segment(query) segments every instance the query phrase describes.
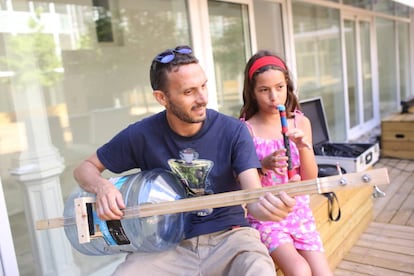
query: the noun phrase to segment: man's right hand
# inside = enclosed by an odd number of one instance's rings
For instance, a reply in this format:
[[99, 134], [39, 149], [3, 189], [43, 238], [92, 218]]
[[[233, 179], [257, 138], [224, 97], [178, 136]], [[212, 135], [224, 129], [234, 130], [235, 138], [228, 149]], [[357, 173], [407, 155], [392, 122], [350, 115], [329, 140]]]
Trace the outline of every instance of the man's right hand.
[[125, 208], [125, 204], [121, 193], [112, 183], [106, 180], [102, 186], [98, 188], [98, 191], [96, 195], [96, 210], [98, 217], [104, 220], [119, 220], [123, 217], [123, 212], [120, 210]]
[[91, 193], [96, 194], [96, 210], [98, 217], [104, 220], [118, 220], [122, 218], [123, 212], [120, 210], [125, 208], [125, 204], [121, 192], [107, 179], [102, 177], [101, 173], [106, 169], [100, 161], [95, 153], [84, 160], [75, 168], [73, 173], [76, 180], [83, 189]]

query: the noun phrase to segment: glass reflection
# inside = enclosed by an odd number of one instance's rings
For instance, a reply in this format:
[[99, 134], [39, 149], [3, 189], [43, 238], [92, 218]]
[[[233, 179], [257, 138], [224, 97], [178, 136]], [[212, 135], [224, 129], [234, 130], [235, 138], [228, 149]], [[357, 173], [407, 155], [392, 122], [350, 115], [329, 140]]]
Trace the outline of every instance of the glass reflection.
[[[185, 0], [117, 1], [113, 0], [95, 1], [80, 0], [74, 1], [33, 1], [14, 0], [0, 2], [0, 93], [0, 173], [5, 192], [5, 196], [13, 234], [20, 239], [14, 241], [21, 275], [32, 275], [34, 270], [32, 254], [25, 219], [22, 193], [26, 188], [19, 185], [10, 173], [23, 153], [30, 148], [35, 156], [46, 148], [55, 147], [63, 157], [65, 169], [60, 176], [62, 193], [65, 198], [76, 185], [72, 177], [72, 170], [75, 164], [129, 123], [160, 110], [160, 106], [153, 100], [148, 73], [152, 57], [161, 50], [179, 44], [191, 44], [188, 10]], [[82, 271], [87, 274], [112, 260], [103, 258], [89, 262], [86, 258], [75, 253], [75, 258]], [[46, 123], [29, 128], [23, 117], [30, 119], [40, 115]]]

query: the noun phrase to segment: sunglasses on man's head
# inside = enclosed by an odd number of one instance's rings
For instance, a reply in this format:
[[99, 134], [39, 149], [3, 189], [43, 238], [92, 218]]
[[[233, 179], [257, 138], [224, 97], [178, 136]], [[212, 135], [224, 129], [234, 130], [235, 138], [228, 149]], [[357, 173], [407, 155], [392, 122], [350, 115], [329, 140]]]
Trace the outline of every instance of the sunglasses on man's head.
[[175, 53], [184, 54], [190, 54], [192, 53], [192, 49], [190, 47], [186, 46], [179, 46], [174, 49], [170, 49], [163, 52], [154, 58], [154, 60], [158, 61], [158, 62], [166, 64], [172, 61], [175, 57]]

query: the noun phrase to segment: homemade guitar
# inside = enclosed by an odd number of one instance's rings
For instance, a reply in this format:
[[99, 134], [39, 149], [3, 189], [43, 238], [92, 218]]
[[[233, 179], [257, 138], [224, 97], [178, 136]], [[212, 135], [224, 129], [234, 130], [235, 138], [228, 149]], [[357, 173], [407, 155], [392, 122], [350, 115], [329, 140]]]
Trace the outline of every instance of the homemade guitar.
[[280, 191], [285, 191], [291, 196], [310, 194], [320, 194], [354, 188], [369, 185], [375, 187], [390, 183], [386, 167], [362, 172], [343, 174], [251, 190], [244, 190], [208, 195], [187, 198], [187, 192], [178, 178], [169, 171], [157, 169], [150, 171], [145, 171], [121, 178], [122, 182], [120, 190], [123, 195], [127, 207], [123, 210], [124, 214], [123, 219], [119, 221], [102, 221], [96, 215], [94, 209], [95, 197], [82, 190], [72, 194], [66, 202], [63, 217], [42, 220], [36, 221], [36, 229], [41, 230], [64, 227], [67, 236], [73, 246], [82, 253], [89, 255], [104, 255], [124, 252], [141, 251], [150, 252], [164, 250], [179, 243], [184, 237], [183, 231], [185, 215], [191, 212], [205, 209], [239, 205], [254, 202], [268, 192], [277, 195]]

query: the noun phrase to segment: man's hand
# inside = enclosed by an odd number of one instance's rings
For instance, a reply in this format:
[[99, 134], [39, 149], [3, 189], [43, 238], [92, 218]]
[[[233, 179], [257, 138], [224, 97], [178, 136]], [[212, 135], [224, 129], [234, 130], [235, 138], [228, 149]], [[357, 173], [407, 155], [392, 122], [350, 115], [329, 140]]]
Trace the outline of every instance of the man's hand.
[[296, 203], [296, 200], [284, 192], [280, 192], [278, 196], [273, 195], [270, 193], [266, 193], [264, 196], [260, 197], [258, 202], [248, 204], [247, 206], [249, 213], [259, 220], [266, 221], [279, 221], [285, 219], [292, 210]]
[[125, 208], [125, 206], [122, 195], [118, 189], [110, 182], [106, 181], [104, 185], [100, 186], [96, 195], [96, 210], [97, 214], [101, 219], [106, 220], [118, 220], [122, 218], [123, 214], [124, 213], [120, 210]]
[[[279, 221], [285, 218], [291, 211], [296, 204], [296, 200], [288, 195], [286, 192], [280, 192], [278, 196], [272, 195], [271, 193], [267, 193], [263, 196], [259, 198], [257, 202], [247, 204], [247, 208], [249, 213], [257, 219], [265, 221]], [[248, 190], [262, 188], [259, 175], [257, 169], [249, 169], [239, 174], [239, 181], [242, 188]]]
[[98, 217], [104, 220], [118, 220], [122, 218], [123, 212], [120, 210], [125, 208], [125, 206], [122, 195], [118, 189], [108, 180], [102, 177], [101, 173], [106, 169], [100, 161], [95, 153], [94, 153], [78, 165], [74, 170], [73, 174], [75, 179], [84, 190], [94, 194], [96, 194], [96, 210]]

